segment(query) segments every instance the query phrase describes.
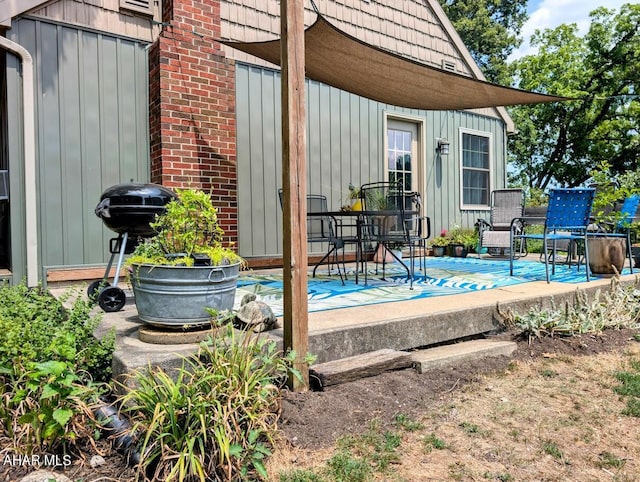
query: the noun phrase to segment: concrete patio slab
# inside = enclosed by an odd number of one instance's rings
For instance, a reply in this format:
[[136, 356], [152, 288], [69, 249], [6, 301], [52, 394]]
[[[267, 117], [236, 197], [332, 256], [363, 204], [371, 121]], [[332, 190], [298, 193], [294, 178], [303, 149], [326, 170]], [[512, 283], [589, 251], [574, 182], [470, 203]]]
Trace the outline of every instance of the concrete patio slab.
[[[317, 357], [315, 363], [319, 365], [382, 350], [401, 351], [405, 352], [481, 336], [501, 328], [499, 310], [511, 310], [523, 313], [535, 306], [548, 306], [553, 302], [558, 304], [573, 300], [578, 289], [591, 297], [599, 290], [607, 290], [611, 284], [610, 279], [592, 279], [592, 281], [576, 284], [538, 281], [468, 293], [313, 312], [308, 315], [308, 332], [309, 352]], [[168, 369], [180, 366], [184, 357], [196, 352], [198, 343], [153, 344], [140, 341], [139, 330], [146, 326], [138, 317], [130, 291], [125, 289], [129, 298], [123, 310], [113, 313], [103, 313], [103, 320], [96, 334], [100, 336], [113, 327], [116, 331], [116, 349], [114, 355], [114, 375], [119, 376], [152, 364]], [[444, 358], [457, 361], [467, 356], [486, 356], [488, 352], [482, 349], [465, 351], [467, 345], [456, 344], [448, 348], [431, 348], [422, 352], [416, 362], [420, 371], [439, 363], [437, 353], [446, 351], [452, 353]], [[282, 345], [283, 336], [282, 320], [278, 319], [280, 328], [264, 333]], [[620, 278], [622, 284], [638, 283], [636, 275], [627, 275]], [[54, 295], [67, 289], [50, 287]], [[508, 347], [499, 347], [495, 349], [508, 351]]]

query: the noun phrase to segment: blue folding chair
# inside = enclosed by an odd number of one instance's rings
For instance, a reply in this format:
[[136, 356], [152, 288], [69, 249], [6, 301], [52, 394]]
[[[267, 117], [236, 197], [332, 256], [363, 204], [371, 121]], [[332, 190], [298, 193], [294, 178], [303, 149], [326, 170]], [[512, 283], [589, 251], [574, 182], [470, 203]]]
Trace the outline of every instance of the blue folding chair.
[[[565, 188], [563, 189], [550, 189], [548, 207], [544, 221], [543, 233], [527, 233], [527, 217], [514, 218], [511, 223], [510, 241], [511, 245], [510, 254], [510, 275], [513, 275], [513, 263], [516, 243], [524, 243], [528, 240], [534, 239], [542, 241], [544, 252], [544, 257], [546, 281], [550, 283], [549, 266], [550, 259], [552, 266], [552, 274], [555, 274], [556, 242], [560, 240], [567, 240], [571, 242], [582, 242], [584, 246], [586, 269], [586, 279], [590, 282], [590, 275], [588, 253], [588, 240], [587, 235], [591, 211], [596, 190], [592, 188]], [[549, 243], [551, 247], [553, 255], [549, 257]]]
[[633, 257], [631, 243], [631, 225], [636, 219], [638, 215], [638, 208], [640, 204], [640, 193], [626, 197], [619, 209], [623, 216], [617, 223], [609, 225], [598, 224], [596, 232], [588, 232], [589, 237], [614, 237], [626, 239], [626, 254], [629, 260], [629, 264], [630, 272], [633, 273]]

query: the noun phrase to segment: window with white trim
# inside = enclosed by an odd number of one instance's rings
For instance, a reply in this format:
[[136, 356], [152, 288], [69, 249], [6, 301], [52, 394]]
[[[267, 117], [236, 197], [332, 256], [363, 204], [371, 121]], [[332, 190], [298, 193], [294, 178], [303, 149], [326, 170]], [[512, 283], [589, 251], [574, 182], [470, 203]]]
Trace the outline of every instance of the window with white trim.
[[462, 197], [461, 202], [463, 208], [476, 207], [488, 207], [490, 202], [491, 176], [491, 143], [492, 139], [490, 134], [475, 131], [461, 130], [461, 182], [462, 186], [461, 193]]

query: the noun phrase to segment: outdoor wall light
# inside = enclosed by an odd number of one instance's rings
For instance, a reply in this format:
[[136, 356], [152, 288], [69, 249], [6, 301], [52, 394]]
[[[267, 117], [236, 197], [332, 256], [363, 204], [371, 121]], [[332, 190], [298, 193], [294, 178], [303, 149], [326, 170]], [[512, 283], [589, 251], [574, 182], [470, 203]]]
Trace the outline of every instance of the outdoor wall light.
[[437, 142], [437, 151], [442, 155], [448, 155], [449, 153], [449, 148], [450, 144], [448, 140], [446, 139], [438, 139]]

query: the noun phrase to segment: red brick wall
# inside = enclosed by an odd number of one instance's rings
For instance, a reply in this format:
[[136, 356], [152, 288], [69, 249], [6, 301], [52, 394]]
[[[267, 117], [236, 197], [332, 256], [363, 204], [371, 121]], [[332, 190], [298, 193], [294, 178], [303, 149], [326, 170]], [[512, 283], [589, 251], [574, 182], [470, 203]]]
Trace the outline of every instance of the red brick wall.
[[227, 241], [237, 242], [237, 190], [235, 100], [235, 71], [233, 62], [225, 57], [216, 39], [220, 37], [220, 0], [165, 0], [163, 4], [163, 30], [158, 40], [149, 50], [150, 78], [150, 113], [151, 181], [170, 187], [196, 187], [211, 193]]

